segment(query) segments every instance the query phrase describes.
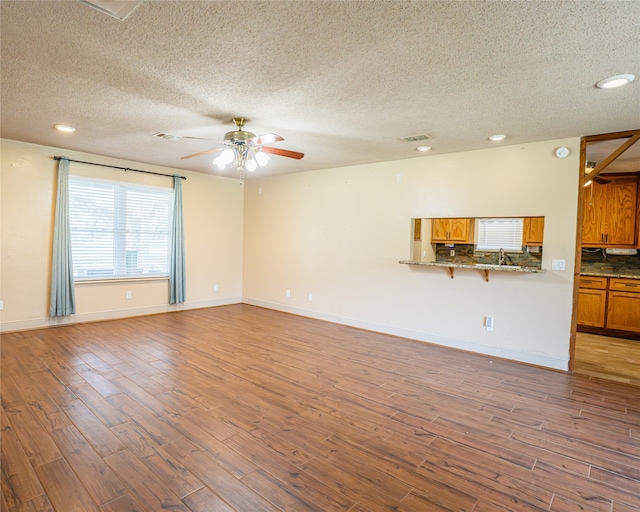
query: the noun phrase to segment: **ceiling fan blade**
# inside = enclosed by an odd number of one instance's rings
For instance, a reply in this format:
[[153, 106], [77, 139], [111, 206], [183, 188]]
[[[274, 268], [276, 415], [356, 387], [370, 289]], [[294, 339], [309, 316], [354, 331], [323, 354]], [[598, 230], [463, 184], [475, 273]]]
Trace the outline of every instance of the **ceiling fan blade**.
[[205, 155], [214, 153], [220, 151], [225, 148], [217, 148], [219, 149], [214, 149], [201, 152], [182, 157], [180, 158], [183, 159], [188, 159]]
[[173, 141], [177, 141], [185, 139], [208, 140], [213, 140], [211, 139], [207, 139], [198, 137], [182, 136], [170, 134], [163, 132], [157, 132], [151, 136], [156, 137], [162, 139]]
[[213, 139], [197, 137], [185, 136], [178, 136], [182, 139], [186, 139], [203, 140], [212, 141]]
[[263, 152], [276, 155], [281, 156], [297, 159], [301, 159], [304, 157], [304, 153], [297, 152], [268, 146], [263, 146], [262, 149]]
[[282, 141], [285, 139], [277, 134], [270, 133], [263, 135], [254, 137], [248, 140], [256, 144], [261, 145]]

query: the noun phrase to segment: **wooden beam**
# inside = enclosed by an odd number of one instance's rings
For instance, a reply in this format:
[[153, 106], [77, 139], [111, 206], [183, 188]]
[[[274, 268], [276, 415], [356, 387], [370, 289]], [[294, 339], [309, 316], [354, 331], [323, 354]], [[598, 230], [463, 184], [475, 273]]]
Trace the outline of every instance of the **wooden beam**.
[[597, 176], [623, 153], [639, 140], [640, 140], [640, 131], [631, 137], [612, 153], [593, 169], [584, 179], [584, 183], [588, 183], [588, 182]]
[[611, 133], [583, 136], [581, 139], [588, 143], [595, 142], [617, 139], [626, 138], [630, 137], [638, 133], [640, 133], [640, 129], [636, 129], [634, 130], [630, 130]]

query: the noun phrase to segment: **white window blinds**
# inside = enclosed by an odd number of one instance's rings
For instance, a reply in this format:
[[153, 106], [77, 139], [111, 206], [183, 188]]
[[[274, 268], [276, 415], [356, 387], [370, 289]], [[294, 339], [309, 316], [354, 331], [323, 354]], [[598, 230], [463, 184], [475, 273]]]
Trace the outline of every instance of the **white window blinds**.
[[173, 189], [135, 185], [126, 183], [70, 177], [69, 184], [69, 206], [74, 275], [75, 280], [92, 279], [163, 276], [168, 275], [169, 241]]
[[522, 251], [523, 218], [482, 218], [478, 220], [478, 237], [476, 250], [498, 250], [503, 249], [506, 251]]

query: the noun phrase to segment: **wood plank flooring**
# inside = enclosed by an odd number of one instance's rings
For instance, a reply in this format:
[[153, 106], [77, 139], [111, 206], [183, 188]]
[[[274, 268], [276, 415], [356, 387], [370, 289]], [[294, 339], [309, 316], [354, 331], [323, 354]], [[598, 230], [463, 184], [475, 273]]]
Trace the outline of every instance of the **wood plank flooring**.
[[640, 341], [578, 332], [576, 338], [575, 361], [574, 373], [640, 386]]
[[14, 512], [55, 511], [62, 512], [205, 511], [209, 512], [344, 511], [356, 512], [493, 511], [618, 512], [640, 511], [640, 387], [526, 366], [245, 305], [232, 306], [2, 335], [1, 488], [0, 509]]

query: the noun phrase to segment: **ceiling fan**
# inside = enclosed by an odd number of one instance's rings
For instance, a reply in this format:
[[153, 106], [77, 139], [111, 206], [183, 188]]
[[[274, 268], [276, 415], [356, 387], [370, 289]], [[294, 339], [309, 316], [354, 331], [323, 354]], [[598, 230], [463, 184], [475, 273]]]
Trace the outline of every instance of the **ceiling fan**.
[[188, 159], [218, 152], [222, 152], [213, 162], [221, 171], [229, 164], [233, 163], [241, 175], [244, 170], [252, 172], [259, 166], [265, 166], [269, 159], [268, 154], [297, 159], [303, 158], [304, 153], [272, 147], [267, 145], [284, 140], [281, 136], [272, 133], [258, 136], [243, 129], [246, 119], [241, 117], [232, 118], [238, 130], [226, 132], [223, 141], [218, 141], [227, 147], [208, 150], [182, 157], [181, 159]]

